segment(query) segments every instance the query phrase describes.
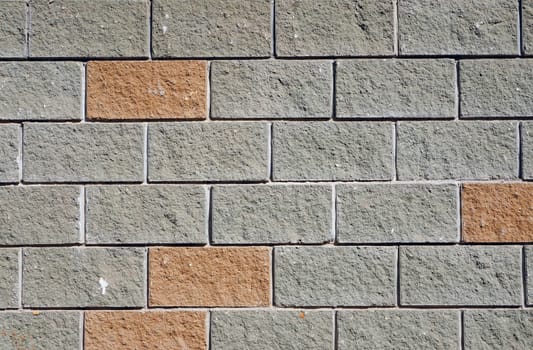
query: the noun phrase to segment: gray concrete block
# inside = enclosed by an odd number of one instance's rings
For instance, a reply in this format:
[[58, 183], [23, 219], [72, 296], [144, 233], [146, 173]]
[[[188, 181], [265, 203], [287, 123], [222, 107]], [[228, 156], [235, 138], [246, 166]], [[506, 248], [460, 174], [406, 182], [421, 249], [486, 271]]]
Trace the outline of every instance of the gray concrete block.
[[475, 0], [471, 1], [453, 0], [437, 3], [426, 0], [403, 0], [398, 3], [399, 35], [399, 46], [400, 54], [423, 55], [513, 55], [518, 53], [517, 38], [518, 2], [511, 0]]
[[31, 9], [30, 56], [36, 57], [149, 57], [149, 2], [145, 0], [95, 0], [89, 1], [67, 0], [56, 1], [40, 0], [31, 0]]
[[23, 306], [28, 307], [74, 307], [78, 308], [91, 307], [140, 307], [146, 305], [145, 285], [146, 281], [145, 260], [145, 249], [139, 248], [96, 248], [74, 247], [62, 247], [60, 248], [25, 248], [23, 252]]
[[0, 9], [0, 57], [8, 57], [12, 58], [17, 57], [25, 57], [26, 53], [26, 0], [3, 0]]
[[522, 177], [525, 179], [533, 179], [533, 122], [523, 122], [521, 125], [521, 133], [522, 155], [521, 163], [522, 167]]
[[522, 0], [522, 29], [523, 51], [528, 55], [533, 55], [533, 0]]
[[214, 310], [211, 317], [211, 345], [213, 349], [248, 349], [267, 350], [290, 349], [331, 349], [333, 342], [333, 315], [331, 311], [295, 310], [223, 310]]
[[410, 247], [400, 247], [400, 299], [401, 305], [439, 305], [448, 306], [465, 305], [472, 306], [495, 305], [521, 305], [521, 268], [520, 247], [516, 246], [412, 246]]
[[482, 121], [460, 122], [438, 122], [400, 122], [398, 126], [397, 141], [397, 157], [398, 179], [403, 180], [412, 180], [465, 179], [480, 180], [515, 179], [518, 173], [517, 122], [488, 122]]
[[19, 163], [20, 141], [20, 127], [17, 125], [8, 125], [0, 125], [0, 183], [14, 183], [19, 181]]
[[393, 26], [394, 13], [393, 2], [366, 0], [356, 2], [349, 0], [325, 0], [311, 1], [289, 0], [277, 0], [276, 5], [276, 53], [280, 56], [355, 56], [392, 55], [394, 51], [394, 39]]
[[526, 298], [526, 305], [533, 305], [533, 247], [527, 246], [525, 249], [526, 263], [525, 261], [526, 287], [526, 292], [525, 290]]
[[98, 182], [143, 181], [143, 147], [144, 131], [142, 125], [138, 124], [87, 123], [83, 124], [31, 124], [24, 124], [24, 161], [23, 180], [27, 182]]
[[[17, 308], [19, 304], [19, 249], [4, 249], [6, 248], [0, 250], [0, 308]], [[1, 325], [0, 327], [0, 333], [1, 331]]]
[[265, 123], [196, 123], [166, 124], [155, 124], [149, 126], [148, 149], [148, 177], [150, 181], [255, 181], [264, 180], [268, 178], [269, 126]]
[[80, 243], [80, 211], [81, 189], [73, 186], [48, 186], [44, 187], [32, 186], [12, 186], [8, 187], [0, 187], [0, 245], [27, 245]]
[[394, 185], [384, 184], [382, 185], [340, 185], [336, 186], [337, 200], [337, 240], [342, 243], [371, 243], [454, 242], [458, 241], [458, 230], [457, 185], [444, 185], [408, 184]]
[[87, 242], [104, 244], [129, 243], [207, 243], [206, 190], [200, 186], [179, 186], [163, 185], [161, 186], [92, 186], [86, 187], [87, 208], [86, 221], [86, 232]]
[[395, 281], [396, 247], [338, 247], [322, 246], [320, 247], [276, 247], [274, 251], [274, 300], [276, 306], [372, 306], [395, 305]]
[[255, 185], [251, 186], [241, 185], [234, 186], [218, 186], [213, 188], [212, 195], [212, 238], [214, 243], [231, 244], [264, 243], [268, 244], [279, 243], [322, 243], [332, 239], [332, 193], [331, 186], [325, 185]]
[[332, 63], [328, 61], [214, 61], [211, 66], [211, 117], [229, 119], [236, 118], [329, 118], [332, 113], [332, 105], [331, 101], [333, 80]]
[[296, 122], [275, 123], [273, 127], [273, 176], [275, 181], [291, 180], [392, 180], [393, 162], [392, 136], [393, 128], [392, 123], [312, 122], [300, 123]]
[[153, 53], [155, 57], [269, 57], [271, 50], [271, 0], [242, 1], [238, 0], [206, 0], [200, 1], [178, 0], [159, 0], [153, 2]]
[[337, 315], [338, 350], [359, 349], [447, 349], [455, 349], [459, 343], [459, 312], [455, 311], [401, 310], [360, 310], [356, 311], [339, 311]]
[[0, 72], [2, 91], [0, 95], [0, 120], [80, 120], [82, 116], [82, 77], [84, 73], [83, 64], [74, 62], [0, 62]]
[[392, 59], [364, 60], [347, 60], [339, 61], [337, 65], [336, 84], [337, 99], [336, 104], [336, 114], [338, 118], [443, 118], [451, 118], [456, 115], [455, 98], [455, 65], [453, 60], [443, 59], [434, 60], [422, 59], [396, 60]]

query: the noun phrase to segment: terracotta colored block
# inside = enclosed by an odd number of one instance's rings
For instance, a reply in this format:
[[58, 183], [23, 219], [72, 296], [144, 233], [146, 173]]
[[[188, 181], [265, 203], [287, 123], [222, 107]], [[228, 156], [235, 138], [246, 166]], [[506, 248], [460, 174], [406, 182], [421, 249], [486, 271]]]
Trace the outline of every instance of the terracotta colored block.
[[94, 61], [88, 63], [87, 72], [87, 118], [94, 120], [161, 119], [205, 119], [207, 114], [207, 63], [203, 61]]
[[95, 311], [85, 313], [85, 350], [118, 349], [181, 349], [206, 349], [206, 312], [179, 311], [152, 311], [148, 312], [128, 311]]
[[533, 183], [513, 183], [511, 184], [464, 184], [462, 191], [462, 202], [463, 240], [467, 242], [533, 242]]
[[208, 248], [154, 248], [149, 250], [149, 306], [270, 306], [270, 248]]

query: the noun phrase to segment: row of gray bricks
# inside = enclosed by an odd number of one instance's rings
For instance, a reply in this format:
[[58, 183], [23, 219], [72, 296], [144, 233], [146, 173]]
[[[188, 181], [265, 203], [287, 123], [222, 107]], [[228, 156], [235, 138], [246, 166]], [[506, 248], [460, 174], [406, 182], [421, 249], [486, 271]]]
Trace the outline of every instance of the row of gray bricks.
[[533, 0], [450, 1], [437, 5], [425, 0], [374, 1], [328, 0], [303, 1], [299, 0], [256, 0], [252, 1], [230, 0], [94, 0], [89, 2], [73, 0], [6, 0], [0, 9], [1, 30], [0, 57], [147, 57], [151, 54], [155, 57], [268, 57], [274, 52], [279, 56], [384, 56], [397, 54], [410, 55], [515, 55], [533, 53]]
[[[529, 310], [470, 310], [462, 311], [434, 310], [360, 310], [334, 312], [329, 310], [263, 310], [211, 310], [209, 336], [211, 348], [227, 350], [234, 349], [329, 349], [392, 349], [396, 348], [448, 350], [453, 349], [530, 349], [533, 345], [533, 312]], [[83, 341], [80, 332], [83, 327], [83, 313], [78, 311], [48, 311], [35, 316], [28, 312], [20, 313], [7, 312], [0, 314], [0, 326], [8, 334], [13, 334], [10, 339], [15, 344], [37, 344], [43, 349], [78, 349]]]
[[[419, 245], [411, 246], [280, 246], [273, 248], [273, 305], [280, 307], [392, 307], [396, 306], [419, 307], [519, 307], [533, 303], [533, 274], [526, 271], [533, 271], [533, 251], [531, 246], [503, 245]], [[127, 247], [41, 247], [37, 248], [4, 248], [0, 250], [0, 308], [98, 308], [105, 307], [140, 308], [153, 306], [147, 300], [147, 248]], [[155, 305], [167, 307], [180, 307], [179, 301], [169, 299]], [[110, 286], [104, 294], [98, 281], [104, 275]]]

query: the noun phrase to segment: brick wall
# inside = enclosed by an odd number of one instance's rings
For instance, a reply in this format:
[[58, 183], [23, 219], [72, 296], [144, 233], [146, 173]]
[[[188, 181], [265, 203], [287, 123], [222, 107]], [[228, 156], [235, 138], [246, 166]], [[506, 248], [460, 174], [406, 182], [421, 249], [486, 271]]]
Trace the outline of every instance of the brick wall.
[[0, 0], [0, 349], [325, 349], [533, 349], [533, 268], [533, 162], [533, 0], [274, 0]]

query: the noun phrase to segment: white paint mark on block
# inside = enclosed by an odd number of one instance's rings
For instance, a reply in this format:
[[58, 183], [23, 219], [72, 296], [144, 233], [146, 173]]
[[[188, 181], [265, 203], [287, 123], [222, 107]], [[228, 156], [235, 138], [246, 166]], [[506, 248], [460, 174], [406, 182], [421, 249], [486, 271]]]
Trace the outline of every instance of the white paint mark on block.
[[102, 295], [105, 295], [106, 293], [106, 289], [109, 285], [109, 284], [105, 279], [101, 277], [99, 280], [99, 284], [102, 291]]

